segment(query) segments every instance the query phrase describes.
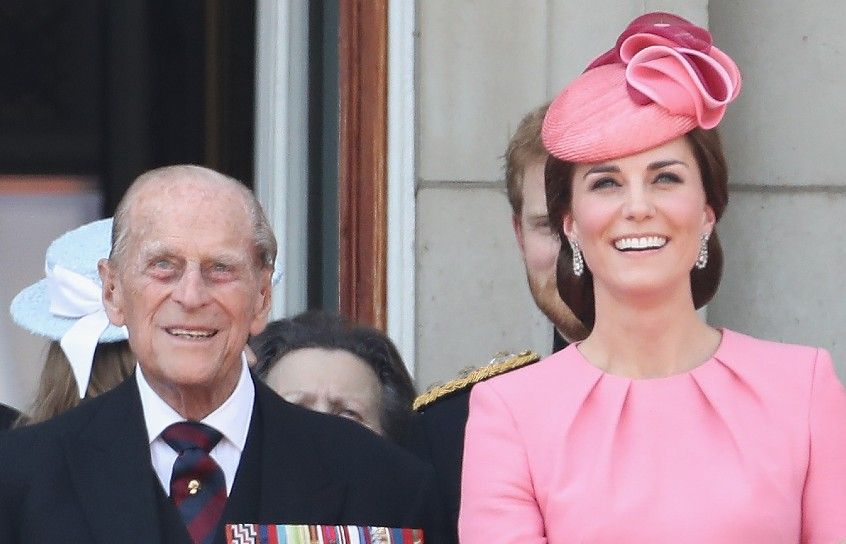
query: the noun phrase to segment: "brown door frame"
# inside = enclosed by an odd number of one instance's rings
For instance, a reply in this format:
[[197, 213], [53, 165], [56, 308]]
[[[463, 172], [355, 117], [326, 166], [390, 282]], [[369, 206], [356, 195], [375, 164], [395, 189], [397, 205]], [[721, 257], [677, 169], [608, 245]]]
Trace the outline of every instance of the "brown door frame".
[[340, 113], [339, 168], [339, 308], [342, 314], [356, 321], [386, 330], [387, 243], [387, 52], [388, 0], [342, 0], [339, 4], [339, 86]]

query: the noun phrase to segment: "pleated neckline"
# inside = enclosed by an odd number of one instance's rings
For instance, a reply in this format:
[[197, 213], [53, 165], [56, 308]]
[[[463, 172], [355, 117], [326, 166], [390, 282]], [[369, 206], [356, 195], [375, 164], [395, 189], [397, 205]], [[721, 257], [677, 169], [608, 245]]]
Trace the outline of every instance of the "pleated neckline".
[[725, 355], [729, 348], [732, 332], [726, 329], [720, 328], [716, 329], [721, 333], [721, 339], [714, 353], [707, 359], [688, 370], [665, 376], [650, 378], [639, 378], [608, 372], [594, 365], [579, 349], [580, 342], [576, 342], [565, 348], [573, 350], [577, 363], [583, 366], [598, 379], [636, 384], [661, 386], [677, 382], [688, 382], [690, 378], [701, 372], [706, 371], [711, 367], [725, 360]]

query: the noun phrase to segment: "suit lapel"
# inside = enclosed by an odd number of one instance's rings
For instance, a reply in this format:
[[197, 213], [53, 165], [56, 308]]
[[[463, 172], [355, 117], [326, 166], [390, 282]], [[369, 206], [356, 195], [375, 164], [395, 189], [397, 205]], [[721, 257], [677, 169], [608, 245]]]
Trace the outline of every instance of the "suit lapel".
[[[91, 419], [63, 437], [63, 445], [75, 491], [96, 542], [103, 544], [117, 542], [161, 543], [161, 521], [157, 511], [156, 479], [151, 465], [146, 430], [136, 382], [133, 376], [113, 391], [104, 395]], [[256, 381], [256, 397], [248, 437], [223, 519], [230, 523], [331, 523], [342, 518], [346, 492], [346, 484], [334, 478], [338, 471], [325, 465], [318, 442], [301, 409], [285, 402], [263, 384]]]
[[72, 433], [68, 433], [64, 438], [65, 451], [76, 493], [97, 542], [104, 544], [114, 542], [160, 543], [160, 531], [155, 490], [156, 482], [150, 459], [149, 445], [137, 386], [134, 375], [103, 398], [99, 408], [88, 422]]
[[331, 476], [338, 471], [324, 465], [314, 434], [302, 416], [301, 409], [285, 402], [261, 382], [255, 380], [256, 398], [248, 437], [224, 517], [231, 523], [333, 523], [341, 517], [345, 500], [346, 484], [336, 480]]
[[262, 447], [262, 438], [261, 425], [257, 422], [260, 418], [257, 403], [254, 403], [246, 443], [240, 459], [233, 484], [223, 515], [223, 520], [233, 520], [233, 522], [246, 522], [258, 519], [259, 507], [261, 500], [261, 471], [260, 467]]

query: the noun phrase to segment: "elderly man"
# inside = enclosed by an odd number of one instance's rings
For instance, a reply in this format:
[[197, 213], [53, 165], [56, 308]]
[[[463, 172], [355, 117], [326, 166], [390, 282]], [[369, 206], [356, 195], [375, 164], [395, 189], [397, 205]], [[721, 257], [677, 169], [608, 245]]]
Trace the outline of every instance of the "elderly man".
[[[529, 289], [537, 306], [550, 319], [553, 336], [552, 351], [558, 351], [572, 341], [584, 339], [588, 332], [557, 293], [556, 266], [561, 243], [549, 223], [545, 192], [544, 169], [548, 154], [541, 141], [541, 127], [548, 103], [535, 109], [525, 115], [509, 142], [504, 156], [506, 191], [512, 210], [511, 222], [524, 262]], [[416, 433], [415, 450], [436, 467], [440, 492], [452, 530], [456, 532], [459, 509], [464, 430], [468, 415], [470, 392], [474, 383], [537, 361], [541, 358], [533, 352], [524, 352], [519, 354], [495, 359], [492, 363], [462, 377], [432, 389], [417, 398], [414, 408], [420, 412]]]
[[9, 434], [0, 444], [0, 542], [144, 542], [226, 542], [286, 524], [357, 525], [415, 528], [426, 527], [428, 541], [441, 542], [430, 471], [412, 457], [354, 423], [289, 405], [251, 376], [243, 352], [248, 336], [264, 329], [270, 303], [270, 281], [276, 249], [275, 240], [257, 200], [243, 185], [214, 171], [194, 166], [173, 166], [146, 173], [134, 182], [116, 211], [111, 256], [100, 263], [104, 305], [112, 323], [128, 327], [130, 344], [139, 361], [134, 376], [116, 389], [54, 420]]

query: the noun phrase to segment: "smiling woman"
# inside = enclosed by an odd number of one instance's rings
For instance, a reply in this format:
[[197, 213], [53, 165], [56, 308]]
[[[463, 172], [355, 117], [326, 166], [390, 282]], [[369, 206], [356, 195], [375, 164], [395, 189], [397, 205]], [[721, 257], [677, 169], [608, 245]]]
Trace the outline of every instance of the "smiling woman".
[[672, 14], [652, 13], [633, 20], [612, 50], [598, 58], [552, 102], [544, 120], [543, 141], [551, 155], [544, 174], [551, 225], [564, 241], [557, 263], [558, 288], [563, 300], [591, 330], [587, 338], [537, 363], [474, 386], [466, 432], [459, 527], [461, 543], [682, 542], [826, 543], [843, 541], [846, 531], [846, 396], [825, 350], [763, 341], [703, 323], [696, 312], [717, 291], [723, 260], [715, 227], [727, 205], [727, 171], [716, 128], [741, 86], [739, 69], [729, 57], [712, 45], [710, 33]]
[[[684, 182], [674, 171], [680, 168], [688, 174], [695, 173], [699, 179], [694, 184], [703, 192], [707, 206], [713, 214], [714, 224], [723, 216], [728, 200], [728, 172], [717, 129], [706, 130], [695, 128], [676, 141], [672, 148], [664, 150], [665, 153], [681, 152], [687, 156], [687, 162], [675, 161], [674, 165], [668, 163], [668, 159], [655, 161], [648, 170], [655, 175], [654, 181], [660, 181], [665, 184], [670, 181]], [[576, 170], [586, 170], [600, 182], [617, 184], [614, 177], [599, 176], [602, 164], [608, 163], [581, 165], [551, 156], [546, 165], [547, 197], [551, 223], [564, 226], [564, 216], [571, 208], [577, 184], [569, 182], [576, 179]], [[558, 258], [557, 273], [559, 290], [574, 312], [584, 323], [593, 324], [595, 319], [595, 309], [593, 275], [590, 267], [581, 275], [574, 275], [572, 264], [574, 257], [573, 244], [563, 244]], [[695, 308], [700, 308], [709, 302], [717, 290], [722, 272], [723, 256], [719, 238], [712, 226], [703, 245], [701, 236], [697, 243], [697, 261], [705, 254], [704, 263], [689, 269], [690, 288]], [[660, 150], [650, 150], [647, 155], [660, 154]], [[619, 168], [615, 175], [620, 176]]]

